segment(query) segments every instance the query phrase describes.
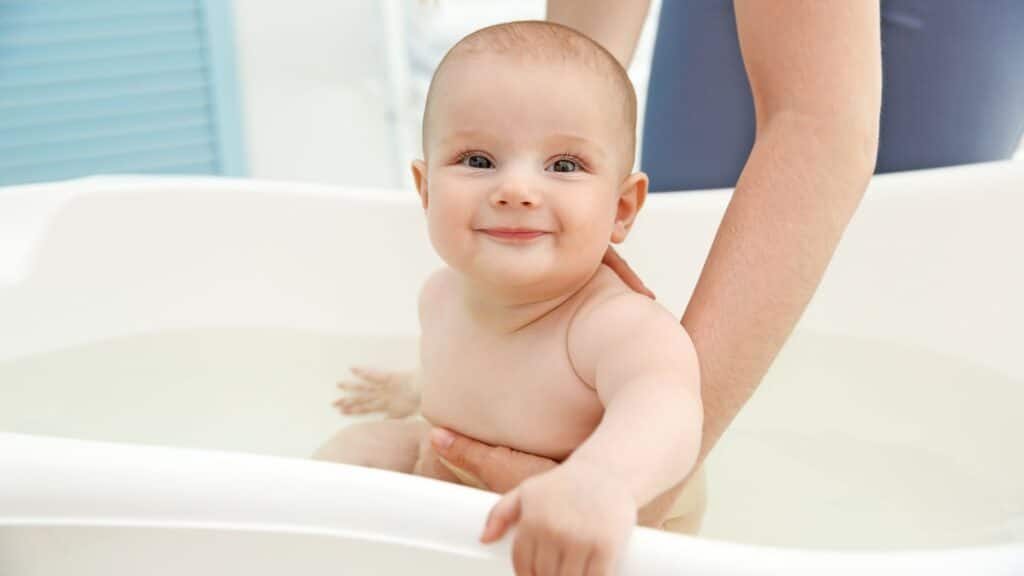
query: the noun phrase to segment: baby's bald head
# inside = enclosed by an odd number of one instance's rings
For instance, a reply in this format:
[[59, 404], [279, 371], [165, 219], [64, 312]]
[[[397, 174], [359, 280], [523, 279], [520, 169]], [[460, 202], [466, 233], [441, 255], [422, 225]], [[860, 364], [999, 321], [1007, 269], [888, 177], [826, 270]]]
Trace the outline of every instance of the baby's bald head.
[[617, 110], [609, 110], [609, 121], [621, 122], [631, 167], [635, 147], [636, 117], [636, 96], [631, 82], [625, 70], [607, 50], [586, 36], [566, 26], [544, 21], [521, 21], [494, 25], [474, 32], [462, 39], [450, 49], [435, 70], [427, 96], [423, 119], [422, 142], [424, 155], [429, 155], [428, 147], [430, 132], [434, 128], [432, 114], [435, 103], [450, 88], [445, 86], [446, 72], [451, 68], [475, 56], [494, 55], [543, 65], [558, 64], [579, 65], [590, 71], [606, 85], [613, 102], [620, 104]]

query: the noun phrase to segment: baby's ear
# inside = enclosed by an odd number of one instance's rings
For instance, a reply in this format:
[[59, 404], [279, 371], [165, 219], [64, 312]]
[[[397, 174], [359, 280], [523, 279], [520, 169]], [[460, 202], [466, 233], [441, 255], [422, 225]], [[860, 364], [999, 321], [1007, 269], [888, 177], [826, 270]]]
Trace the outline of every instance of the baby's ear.
[[616, 216], [611, 238], [612, 243], [621, 243], [627, 236], [639, 211], [645, 202], [648, 189], [648, 176], [642, 172], [637, 172], [630, 175], [622, 184], [620, 188]]
[[417, 191], [421, 199], [423, 209], [426, 210], [428, 205], [427, 172], [427, 166], [423, 160], [414, 160], [411, 165], [412, 173]]

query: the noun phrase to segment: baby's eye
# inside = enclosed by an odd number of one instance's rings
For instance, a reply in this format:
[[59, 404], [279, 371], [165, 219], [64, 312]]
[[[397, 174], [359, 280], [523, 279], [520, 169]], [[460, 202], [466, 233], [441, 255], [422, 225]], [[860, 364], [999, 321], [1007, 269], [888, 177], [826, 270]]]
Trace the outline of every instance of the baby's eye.
[[570, 172], [574, 172], [580, 169], [580, 167], [578, 163], [570, 159], [562, 158], [551, 164], [550, 169], [555, 172], [562, 172], [566, 173]]
[[471, 154], [473, 155], [468, 155], [461, 160], [462, 164], [471, 168], [484, 169], [488, 169], [493, 167], [493, 163], [485, 156], [477, 154]]

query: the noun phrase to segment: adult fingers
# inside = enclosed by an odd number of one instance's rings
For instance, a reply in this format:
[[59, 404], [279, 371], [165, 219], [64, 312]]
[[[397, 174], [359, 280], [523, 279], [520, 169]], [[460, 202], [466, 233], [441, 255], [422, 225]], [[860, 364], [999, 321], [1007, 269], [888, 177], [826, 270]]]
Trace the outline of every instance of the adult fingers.
[[431, 442], [435, 452], [454, 466], [463, 470], [476, 478], [490, 490], [501, 493], [514, 489], [524, 480], [555, 467], [557, 463], [552, 460], [502, 447], [495, 447], [463, 436], [443, 428], [436, 428], [431, 431]]
[[609, 246], [603, 259], [603, 263], [607, 265], [632, 289], [637, 292], [645, 295], [652, 299], [656, 298], [655, 294], [649, 289], [621, 256], [615, 251], [613, 247]]

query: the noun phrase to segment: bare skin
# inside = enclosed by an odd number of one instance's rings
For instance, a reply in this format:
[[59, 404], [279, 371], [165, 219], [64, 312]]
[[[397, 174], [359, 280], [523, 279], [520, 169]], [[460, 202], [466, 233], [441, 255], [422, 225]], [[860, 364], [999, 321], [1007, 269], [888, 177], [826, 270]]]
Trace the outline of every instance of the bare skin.
[[[504, 335], [480, 329], [459, 302], [459, 279], [450, 271], [439, 271], [426, 285], [421, 298], [422, 318], [421, 371], [413, 373], [353, 367], [354, 378], [337, 383], [344, 395], [334, 404], [343, 415], [384, 414], [391, 420], [360, 423], [345, 428], [315, 454], [316, 458], [394, 470], [449, 482], [461, 482], [441, 460], [431, 444], [430, 429], [435, 425], [537, 457], [540, 463], [531, 477], [556, 467], [593, 435], [605, 411], [594, 385], [582, 379], [579, 374], [595, 371], [595, 359], [580, 353], [591, 344], [585, 326], [597, 302], [618, 296], [628, 296], [630, 316], [650, 306], [660, 327], [648, 330], [650, 341], [669, 328], [665, 309], [631, 294], [632, 290], [607, 268], [602, 268], [585, 286], [525, 327]], [[671, 495], [654, 495], [637, 511], [640, 526], [663, 527], [657, 514]], [[490, 374], [484, 386], [476, 376], [483, 370]], [[420, 412], [427, 421], [402, 419]], [[482, 480], [476, 479], [469, 484], [490, 489]], [[531, 388], [513, 384], [524, 381], [535, 382]], [[518, 482], [498, 491], [506, 493], [522, 483]], [[563, 341], [579, 353], [572, 358]], [[685, 338], [678, 353], [687, 355]], [[528, 364], [516, 360], [528, 356]], [[615, 328], [603, 322], [605, 330]]]
[[[382, 410], [403, 414], [418, 390], [422, 416], [430, 423], [557, 463], [506, 492], [487, 518], [480, 541], [494, 542], [516, 525], [511, 558], [517, 574], [612, 574], [640, 510], [655, 501], [692, 469], [700, 445], [701, 411], [698, 361], [688, 335], [662, 306], [633, 291], [601, 261], [609, 244], [624, 241], [644, 200], [647, 182], [643, 173], [631, 173], [633, 120], [623, 99], [633, 95], [613, 80], [625, 77], [620, 67], [605, 53], [574, 32], [531, 22], [500, 38], [494, 53], [478, 46], [447, 60], [425, 129], [426, 160], [413, 163], [413, 173], [426, 215], [432, 245], [448, 266], [429, 279], [420, 295], [421, 365], [413, 379], [363, 372], [362, 381], [343, 384], [352, 394], [338, 404], [344, 410]], [[424, 425], [395, 420], [349, 426], [319, 451], [317, 456], [364, 465], [392, 466], [448, 481], [460, 475], [437, 458]], [[371, 434], [388, 436], [393, 454], [366, 454], [368, 450], [387, 450]], [[584, 58], [566, 50], [566, 40], [589, 52]], [[523, 50], [507, 50], [508, 43], [523, 42]]]
[[[755, 104], [757, 133], [753, 148], [722, 221], [697, 286], [682, 319], [700, 356], [704, 422], [700, 461], [707, 456], [758, 385], [814, 293], [873, 172], [877, 149], [881, 91], [880, 26], [877, 2], [818, 2], [811, 0], [738, 0], [734, 2], [739, 40]], [[576, 28], [606, 47], [625, 65], [630, 61], [650, 0], [548, 0], [548, 19]], [[544, 463], [531, 455], [458, 436], [448, 449], [439, 444], [434, 448], [448, 460], [476, 474], [489, 486], [507, 486], [529, 476]], [[649, 292], [610, 247], [606, 260], [635, 290]]]

